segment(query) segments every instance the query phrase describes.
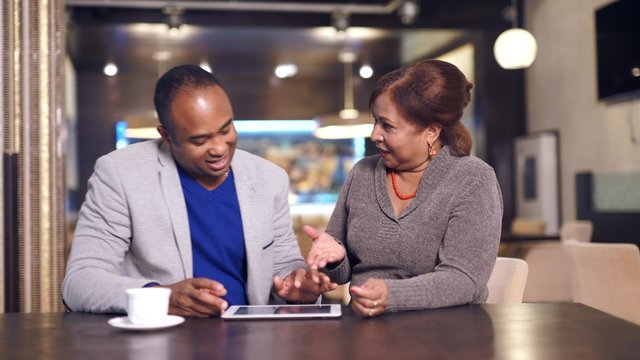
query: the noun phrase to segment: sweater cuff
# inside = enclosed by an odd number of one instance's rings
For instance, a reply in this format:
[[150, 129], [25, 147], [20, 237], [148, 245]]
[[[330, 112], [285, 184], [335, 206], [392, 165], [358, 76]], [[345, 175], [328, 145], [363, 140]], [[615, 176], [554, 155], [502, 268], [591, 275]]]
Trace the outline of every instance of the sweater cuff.
[[346, 255], [345, 258], [339, 263], [334, 266], [321, 269], [321, 273], [322, 272], [328, 275], [333, 282], [336, 282], [341, 285], [347, 283], [350, 279], [350, 268], [349, 261]]
[[393, 312], [411, 310], [427, 308], [426, 304], [431, 304], [431, 298], [428, 293], [417, 284], [410, 284], [410, 279], [395, 280], [387, 279], [383, 281], [387, 284], [388, 292], [388, 303], [386, 309], [387, 312]]

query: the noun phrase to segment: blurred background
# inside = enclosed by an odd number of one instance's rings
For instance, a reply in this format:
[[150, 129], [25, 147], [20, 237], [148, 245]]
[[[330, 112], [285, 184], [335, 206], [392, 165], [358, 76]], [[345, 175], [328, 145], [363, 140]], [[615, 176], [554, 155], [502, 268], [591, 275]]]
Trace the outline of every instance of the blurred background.
[[[456, 64], [474, 84], [472, 101], [462, 119], [473, 135], [473, 153], [494, 167], [503, 192], [504, 206], [502, 253], [523, 257], [532, 241], [558, 240], [564, 224], [577, 219], [592, 223], [592, 241], [640, 243], [640, 129], [638, 97], [640, 88], [639, 29], [631, 15], [639, 12], [636, 0], [298, 0], [194, 0], [190, 1], [122, 0], [6, 0], [0, 9], [2, 58], [2, 197], [3, 226], [1, 307], [9, 311], [59, 311], [59, 284], [77, 215], [96, 158], [120, 147], [157, 136], [152, 94], [157, 77], [173, 66], [188, 63], [200, 65], [220, 78], [231, 99], [240, 136], [239, 146], [285, 167], [291, 178], [292, 215], [296, 229], [303, 223], [324, 227], [345, 175], [357, 159], [374, 153], [368, 138], [371, 124], [367, 99], [376, 80], [384, 74], [416, 59], [439, 58]], [[508, 44], [506, 30], [527, 30], [529, 35]], [[512, 50], [528, 52], [528, 59], [510, 58]], [[340, 125], [339, 132], [326, 132], [326, 125]]]

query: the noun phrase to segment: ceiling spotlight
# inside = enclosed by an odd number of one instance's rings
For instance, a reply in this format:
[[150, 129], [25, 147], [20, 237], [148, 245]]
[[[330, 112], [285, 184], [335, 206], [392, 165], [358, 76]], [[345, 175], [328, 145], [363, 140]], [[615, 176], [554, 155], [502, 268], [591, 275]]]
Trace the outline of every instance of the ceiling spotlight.
[[362, 78], [367, 79], [371, 78], [373, 74], [373, 70], [371, 66], [366, 64], [364, 65], [362, 65], [359, 70], [359, 74]]
[[275, 70], [275, 74], [277, 77], [281, 79], [295, 76], [296, 75], [298, 71], [298, 67], [294, 64], [282, 64], [277, 66]]
[[165, 6], [162, 10], [166, 17], [166, 23], [168, 27], [169, 33], [173, 35], [178, 33], [181, 26], [183, 25], [184, 19], [183, 20], [184, 9], [180, 7], [172, 6]]
[[398, 9], [398, 14], [403, 24], [408, 25], [412, 24], [420, 13], [420, 5], [419, 0], [406, 0]]
[[336, 11], [332, 13], [332, 24], [333, 26], [336, 30], [337, 34], [342, 35], [344, 35], [346, 31], [349, 26], [349, 18], [350, 14], [346, 12], [342, 11]]
[[104, 74], [108, 76], [115, 76], [118, 72], [118, 68], [114, 63], [110, 62], [107, 64], [106, 64], [103, 70]]
[[210, 73], [212, 73], [212, 70], [209, 63], [205, 60], [204, 60], [200, 62], [199, 66], [204, 70]]

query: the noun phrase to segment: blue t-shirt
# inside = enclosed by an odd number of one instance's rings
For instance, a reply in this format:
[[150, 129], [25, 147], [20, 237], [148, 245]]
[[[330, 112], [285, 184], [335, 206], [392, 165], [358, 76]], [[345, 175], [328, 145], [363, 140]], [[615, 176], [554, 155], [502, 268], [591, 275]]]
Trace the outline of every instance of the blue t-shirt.
[[205, 277], [220, 282], [227, 289], [227, 294], [224, 298], [231, 305], [246, 305], [247, 301], [245, 285], [247, 276], [246, 254], [241, 215], [232, 170], [222, 184], [214, 190], [207, 190], [179, 167], [179, 173], [187, 208], [191, 236], [194, 277]]

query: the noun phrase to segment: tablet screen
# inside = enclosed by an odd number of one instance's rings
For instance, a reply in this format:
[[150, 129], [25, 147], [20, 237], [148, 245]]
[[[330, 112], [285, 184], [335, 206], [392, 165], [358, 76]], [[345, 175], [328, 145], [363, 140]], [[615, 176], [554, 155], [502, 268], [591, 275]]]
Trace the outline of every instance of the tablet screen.
[[330, 304], [322, 305], [315, 305], [277, 305], [255, 306], [231, 306], [222, 316], [223, 319], [259, 319], [263, 318], [267, 319], [288, 318], [308, 318], [339, 317], [341, 313], [340, 305], [334, 305]]

